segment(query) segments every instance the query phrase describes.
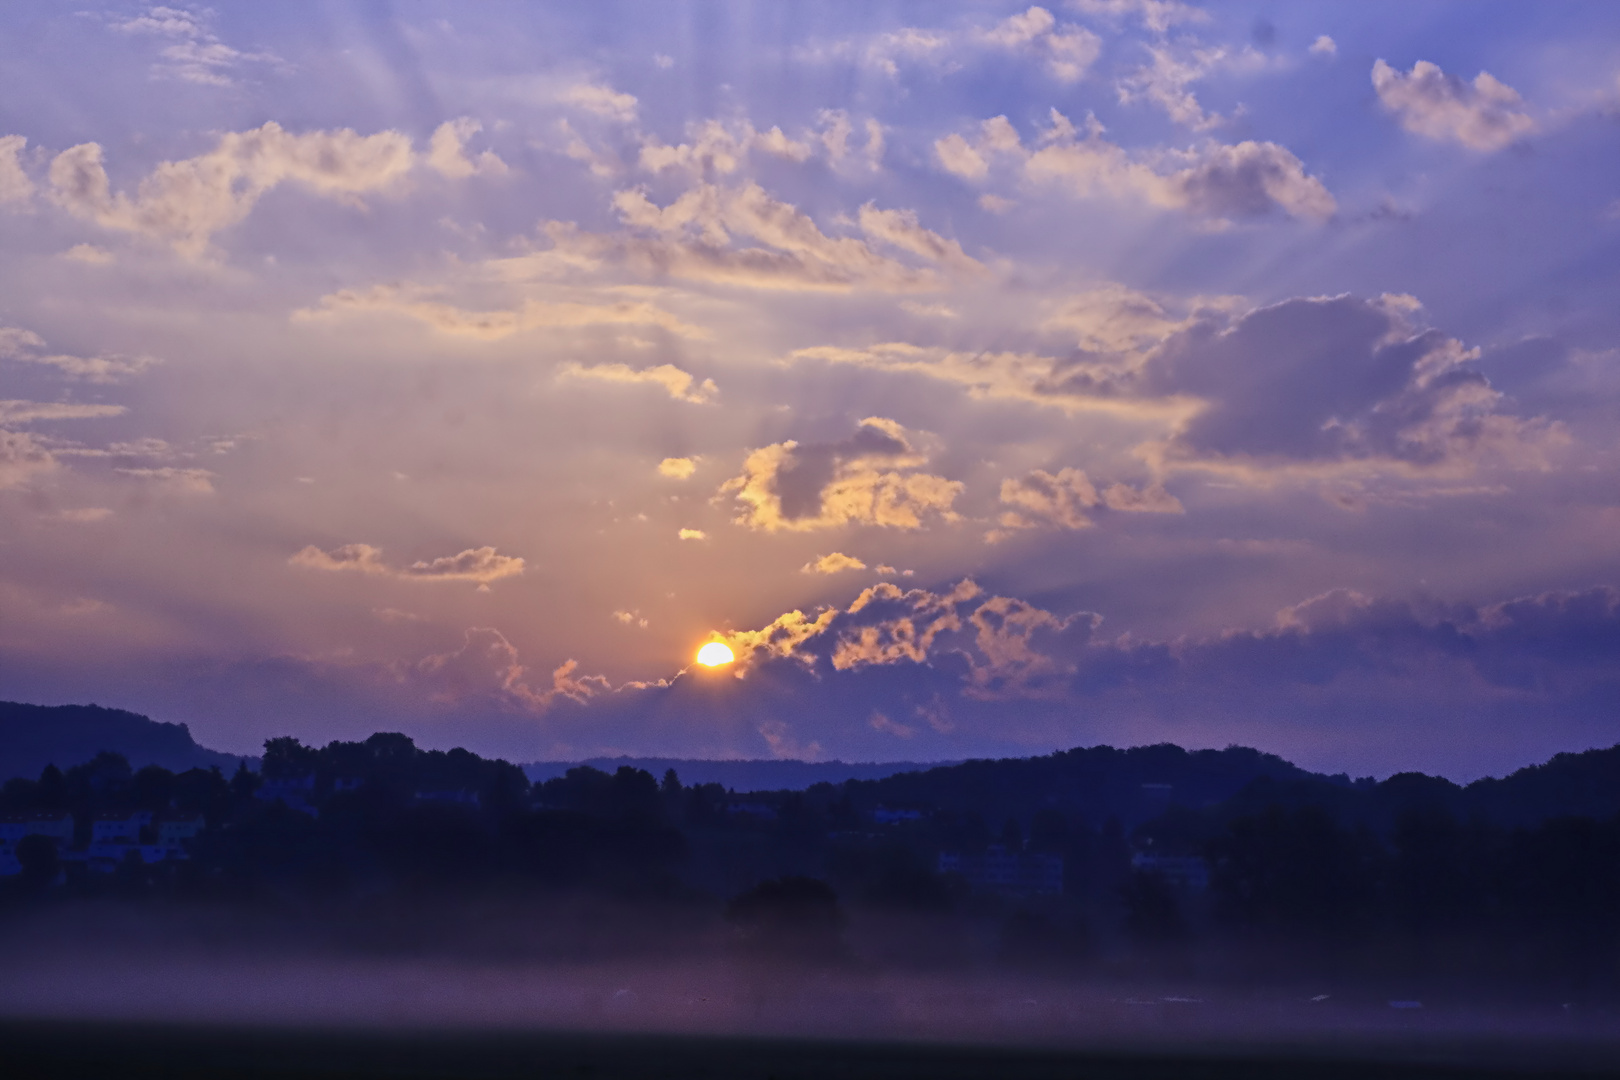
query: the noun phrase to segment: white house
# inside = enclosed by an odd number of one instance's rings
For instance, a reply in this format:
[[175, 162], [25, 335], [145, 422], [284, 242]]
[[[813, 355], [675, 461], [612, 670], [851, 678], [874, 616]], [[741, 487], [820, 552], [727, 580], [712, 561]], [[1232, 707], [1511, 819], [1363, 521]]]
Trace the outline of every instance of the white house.
[[1013, 895], [1061, 895], [1063, 891], [1064, 861], [1062, 856], [1011, 850], [1000, 844], [992, 844], [981, 854], [941, 852], [938, 858], [937, 872], [959, 874], [977, 890]]
[[92, 824], [92, 842], [112, 842], [135, 843], [139, 842], [141, 829], [153, 822], [154, 814], [150, 811], [132, 811], [125, 813], [99, 815]]
[[193, 816], [167, 816], [157, 820], [157, 837], [160, 844], [172, 847], [179, 847], [181, 841], [194, 838], [202, 832], [206, 822], [201, 815]]

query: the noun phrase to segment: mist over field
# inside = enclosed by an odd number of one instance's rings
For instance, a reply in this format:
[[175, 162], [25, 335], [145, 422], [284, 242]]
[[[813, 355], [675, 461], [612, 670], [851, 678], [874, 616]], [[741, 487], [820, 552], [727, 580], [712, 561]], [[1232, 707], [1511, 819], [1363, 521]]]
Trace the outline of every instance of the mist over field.
[[[308, 928], [218, 917], [178, 928], [171, 916], [88, 910], [74, 913], [78, 925], [17, 928], [6, 939], [8, 962], [0, 981], [0, 1012], [9, 1020], [93, 1020], [313, 1029], [602, 1031], [1060, 1046], [1151, 1051], [1315, 1047], [1397, 1055], [1478, 1041], [1509, 1050], [1559, 1040], [1586, 1047], [1613, 1047], [1620, 1034], [1613, 1011], [1576, 1010], [1551, 1000], [1525, 1002], [1515, 986], [1458, 986], [1417, 1006], [1392, 1007], [1387, 994], [1394, 983], [1359, 985], [1349, 980], [1305, 977], [1281, 981], [1222, 981], [1119, 971], [1076, 974], [1007, 970], [988, 964], [853, 961], [823, 964], [735, 956], [720, 942], [663, 943], [643, 954], [621, 942], [602, 942], [603, 920], [591, 920], [597, 950], [555, 940], [535, 951], [439, 941], [404, 950], [323, 946], [307, 940]], [[647, 940], [635, 913], [624, 913], [626, 936]], [[522, 926], [502, 928], [520, 938]]]
[[119, 1038], [169, 1039], [162, 1032], [285, 1031], [302, 1046], [322, 1032], [400, 1038], [554, 1037], [566, 1033], [711, 1040], [721, 1057], [753, 1039], [1064, 1053], [1422, 1061], [1613, 1064], [1620, 1027], [1620, 748], [1568, 756], [1465, 787], [1413, 773], [1379, 781], [1314, 774], [1250, 749], [1085, 748], [1038, 758], [979, 761], [793, 790], [741, 792], [621, 766], [611, 774], [583, 765], [534, 784], [507, 762], [416, 748], [405, 735], [380, 733], [365, 741], [310, 748], [287, 736], [267, 741], [259, 770], [132, 768], [116, 753], [0, 786], [15, 872], [0, 881], [0, 1023], [47, 1042], [65, 1025], [114, 1025]]

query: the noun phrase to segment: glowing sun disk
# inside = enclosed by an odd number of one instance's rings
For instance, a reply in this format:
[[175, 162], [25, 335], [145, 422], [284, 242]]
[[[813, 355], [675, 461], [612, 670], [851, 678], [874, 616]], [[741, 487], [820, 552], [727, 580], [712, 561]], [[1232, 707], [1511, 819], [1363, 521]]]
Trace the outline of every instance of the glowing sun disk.
[[711, 641], [700, 648], [697, 654], [696, 659], [699, 664], [710, 667], [715, 667], [733, 662], [735, 658], [733, 652], [725, 643], [718, 641]]

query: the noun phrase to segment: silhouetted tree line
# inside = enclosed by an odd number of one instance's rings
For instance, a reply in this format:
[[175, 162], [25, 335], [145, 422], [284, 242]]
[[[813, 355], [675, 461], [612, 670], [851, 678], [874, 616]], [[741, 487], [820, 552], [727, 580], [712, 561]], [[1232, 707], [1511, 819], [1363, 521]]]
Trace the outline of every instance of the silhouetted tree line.
[[[424, 751], [400, 734], [315, 748], [286, 737], [267, 741], [260, 771], [133, 769], [115, 753], [3, 785], [0, 813], [70, 811], [82, 847], [97, 816], [139, 810], [205, 819], [184, 860], [151, 865], [132, 858], [109, 876], [62, 858], [54, 842], [35, 836], [16, 848], [25, 870], [2, 886], [15, 902], [105, 894], [276, 903], [310, 911], [378, 897], [580, 894], [707, 909], [758, 955], [839, 957], [853, 910], [932, 930], [915, 942], [917, 956], [965, 955], [963, 942], [993, 936], [1001, 961], [1062, 971], [1140, 964], [1168, 972], [1393, 976], [1412, 982], [1491, 979], [1585, 995], [1620, 993], [1620, 816], [1614, 812], [1620, 749], [1565, 756], [1501, 780], [1463, 786], [1411, 773], [1375, 783], [1309, 775], [1252, 752], [1087, 751], [1023, 761], [977, 762], [885, 780], [736, 795], [717, 784], [683, 785], [673, 768], [660, 779], [628, 766], [610, 774], [586, 766], [532, 786], [518, 767], [463, 751]], [[1006, 895], [938, 871], [940, 853], [997, 850], [1062, 856], [1063, 895]], [[1109, 780], [1119, 805], [1074, 785], [1112, 760], [1136, 784]], [[1137, 824], [1116, 810], [1139, 811], [1147, 797], [1158, 812]], [[1106, 816], [1089, 819], [1078, 806], [1100, 806]], [[1228, 794], [1198, 802], [1183, 792]]]
[[153, 765], [134, 772], [120, 755], [106, 753], [64, 772], [50, 765], [37, 781], [11, 779], [0, 790], [0, 812], [70, 811], [75, 817], [75, 842], [85, 843], [97, 818], [139, 810], [205, 818], [204, 832], [186, 844], [188, 859], [148, 865], [132, 858], [112, 875], [96, 875], [82, 864], [64, 885], [68, 893], [130, 892], [254, 899], [299, 897], [320, 900], [394, 892], [417, 895], [511, 886], [590, 887], [625, 894], [663, 895], [679, 890], [675, 874], [684, 853], [684, 839], [665, 817], [656, 783], [647, 774], [625, 769], [617, 777], [582, 769], [533, 791], [519, 767], [460, 750], [424, 752], [403, 734], [380, 733], [362, 742], [334, 742], [317, 749], [286, 737], [267, 740], [259, 774], [242, 764], [229, 780], [218, 768], [174, 773]]

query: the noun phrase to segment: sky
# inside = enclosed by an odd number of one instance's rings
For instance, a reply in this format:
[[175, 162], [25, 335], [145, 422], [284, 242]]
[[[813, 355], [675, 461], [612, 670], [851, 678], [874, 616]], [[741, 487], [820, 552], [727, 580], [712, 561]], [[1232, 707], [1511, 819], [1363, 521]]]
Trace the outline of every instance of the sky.
[[[10, 2], [0, 17], [0, 698], [51, 704], [93, 701], [187, 724], [203, 745], [246, 754], [275, 734], [319, 744], [384, 730], [526, 762], [610, 754], [918, 761], [1033, 754], [1082, 745], [1256, 746], [1312, 768], [1382, 776], [1413, 768], [1467, 780], [1620, 738], [1620, 32], [1608, 3], [1183, 3], [1176, 0], [1069, 0], [1050, 4], [288, 3], [198, 7]], [[693, 660], [714, 639], [737, 660], [709, 670]]]

